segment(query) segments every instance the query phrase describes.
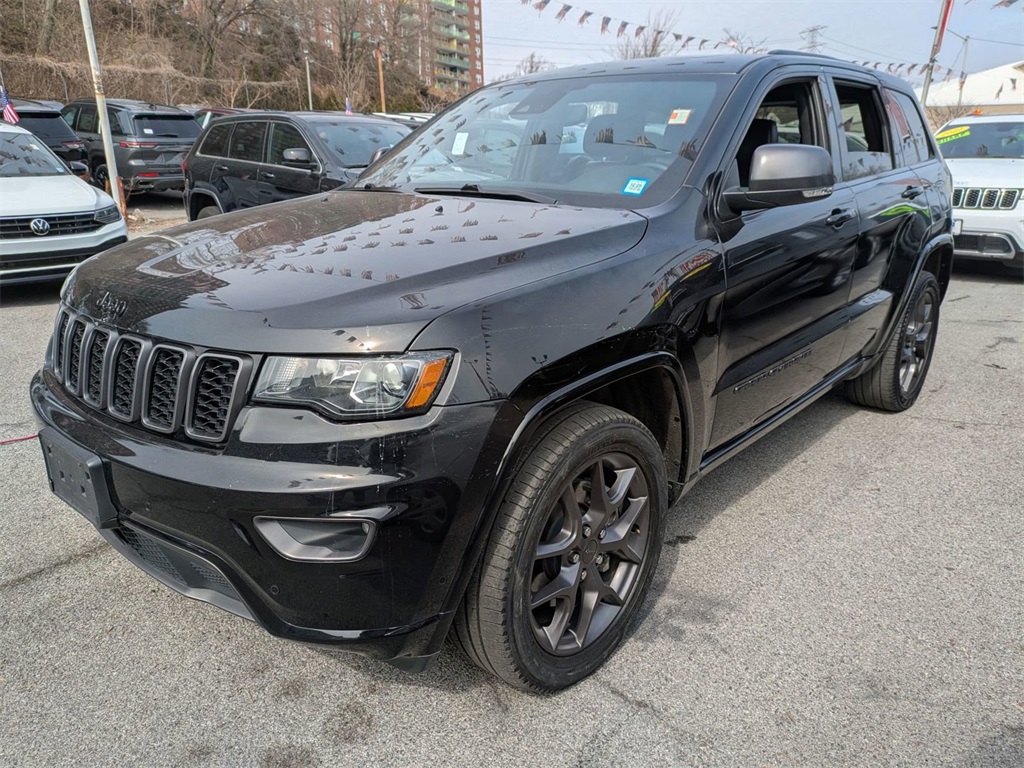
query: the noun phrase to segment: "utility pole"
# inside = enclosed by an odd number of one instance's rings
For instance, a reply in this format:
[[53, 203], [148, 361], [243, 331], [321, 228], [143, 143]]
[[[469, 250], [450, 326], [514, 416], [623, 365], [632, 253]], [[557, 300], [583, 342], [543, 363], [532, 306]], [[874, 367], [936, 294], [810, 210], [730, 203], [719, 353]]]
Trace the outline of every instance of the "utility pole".
[[375, 50], [375, 55], [377, 60], [379, 85], [381, 108], [381, 112], [386, 112], [386, 106], [384, 86], [383, 71], [382, 64], [383, 56], [379, 41]]
[[943, 0], [935, 36], [933, 43], [921, 95], [921, 103], [923, 107], [927, 107], [927, 100], [936, 64], [937, 57], [941, 48], [943, 38], [950, 16], [954, 0]]
[[107, 176], [110, 186], [110, 192], [123, 216], [127, 210], [116, 163], [111, 135], [111, 130], [102, 80], [102, 72], [98, 56], [88, 0], [80, 0], [80, 8], [84, 33], [92, 71], [96, 104], [107, 170]]
[[309, 111], [313, 111], [313, 101], [311, 81], [310, 62], [310, 58], [308, 49], [303, 50], [305, 61], [305, 65], [307, 85], [308, 107]]
[[820, 41], [821, 34], [828, 26], [817, 25], [805, 29], [800, 32], [800, 36], [805, 40], [806, 44], [803, 50], [813, 53], [819, 53], [824, 46]]

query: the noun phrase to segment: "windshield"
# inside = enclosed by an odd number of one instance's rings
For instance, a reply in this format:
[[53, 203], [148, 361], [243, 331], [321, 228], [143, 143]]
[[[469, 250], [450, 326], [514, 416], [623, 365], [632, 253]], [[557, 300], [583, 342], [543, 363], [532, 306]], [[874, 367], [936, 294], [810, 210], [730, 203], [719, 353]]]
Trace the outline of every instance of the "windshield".
[[461, 101], [358, 181], [357, 186], [393, 187], [405, 190], [456, 191], [467, 185], [475, 192], [620, 208], [647, 206], [665, 199], [677, 189], [696, 156], [733, 78], [725, 76], [629, 76], [592, 76], [490, 86]]
[[75, 135], [61, 117], [59, 113], [41, 115], [21, 114], [19, 122], [21, 127], [27, 129], [42, 139], [59, 139], [78, 140]]
[[195, 139], [201, 131], [199, 123], [192, 116], [157, 116], [137, 115], [133, 117], [135, 129], [135, 135], [141, 137], [159, 137]]
[[44, 176], [57, 176], [69, 173], [67, 167], [46, 147], [36, 137], [27, 134], [0, 132], [0, 178]]
[[336, 161], [345, 167], [364, 167], [368, 165], [373, 152], [382, 147], [390, 147], [396, 145], [410, 133], [410, 129], [397, 123], [393, 125], [355, 122], [347, 118], [339, 118], [335, 120], [316, 119], [308, 122], [333, 155]]
[[973, 123], [947, 126], [935, 135], [944, 158], [1024, 158], [1024, 121], [1009, 121], [1002, 122]]

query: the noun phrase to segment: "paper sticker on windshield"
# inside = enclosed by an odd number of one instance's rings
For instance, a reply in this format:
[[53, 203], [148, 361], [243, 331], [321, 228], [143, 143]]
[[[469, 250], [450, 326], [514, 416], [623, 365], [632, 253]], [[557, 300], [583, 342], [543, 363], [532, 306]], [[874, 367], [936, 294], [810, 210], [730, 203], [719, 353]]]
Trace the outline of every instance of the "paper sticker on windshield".
[[468, 132], [457, 132], [455, 138], [452, 150], [452, 154], [457, 155], [464, 155], [466, 144], [469, 136]]
[[940, 144], [970, 136], [970, 130], [969, 126], [958, 126], [942, 131], [936, 135], [936, 141]]
[[627, 195], [641, 195], [649, 182], [649, 179], [635, 178], [630, 178], [620, 193]]
[[680, 108], [672, 111], [667, 122], [668, 125], [679, 125], [686, 124], [692, 115], [693, 109], [684, 109]]

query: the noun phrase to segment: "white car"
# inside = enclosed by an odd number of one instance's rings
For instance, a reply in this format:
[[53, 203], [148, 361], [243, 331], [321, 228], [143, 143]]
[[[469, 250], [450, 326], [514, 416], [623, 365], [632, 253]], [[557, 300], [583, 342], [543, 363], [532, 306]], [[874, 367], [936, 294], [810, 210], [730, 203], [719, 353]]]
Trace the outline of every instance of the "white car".
[[953, 227], [956, 259], [997, 260], [1017, 268], [1024, 267], [1024, 144], [1024, 114], [963, 117], [953, 120], [936, 133], [936, 139], [953, 177]]
[[41, 141], [30, 132], [17, 126], [0, 123], [0, 285], [63, 279], [76, 266], [89, 257], [127, 240], [127, 227], [111, 197], [81, 180]]

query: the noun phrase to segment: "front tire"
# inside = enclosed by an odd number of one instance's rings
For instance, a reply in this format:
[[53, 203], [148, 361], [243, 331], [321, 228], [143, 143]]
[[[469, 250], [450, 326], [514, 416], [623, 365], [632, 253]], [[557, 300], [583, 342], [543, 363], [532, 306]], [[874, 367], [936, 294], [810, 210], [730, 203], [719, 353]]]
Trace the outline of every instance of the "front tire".
[[665, 465], [660, 447], [648, 429], [632, 416], [610, 407], [582, 403], [570, 409], [536, 442], [522, 463], [500, 509], [482, 561], [472, 579], [455, 624], [455, 638], [473, 662], [512, 685], [536, 693], [564, 689], [596, 671], [620, 644], [648, 589], [658, 561], [667, 496]]
[[219, 215], [221, 211], [217, 206], [205, 206], [199, 210], [196, 216], [196, 220], [208, 218], [214, 216]]
[[878, 362], [870, 369], [851, 381], [845, 382], [845, 393], [848, 399], [858, 404], [893, 412], [905, 411], [914, 404], [923, 386], [932, 357], [938, 329], [940, 302], [940, 290], [936, 279], [930, 272], [922, 272], [918, 278], [900, 324]]

